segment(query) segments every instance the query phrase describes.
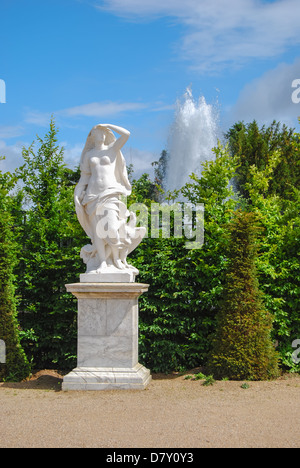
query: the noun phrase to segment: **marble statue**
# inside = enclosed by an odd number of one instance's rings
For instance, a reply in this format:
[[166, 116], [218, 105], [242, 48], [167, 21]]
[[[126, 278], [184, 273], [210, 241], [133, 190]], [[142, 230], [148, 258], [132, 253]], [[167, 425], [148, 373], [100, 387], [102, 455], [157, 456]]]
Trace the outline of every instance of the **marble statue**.
[[[74, 197], [77, 216], [80, 223], [87, 235], [91, 239], [91, 243], [83, 247], [81, 251], [81, 257], [87, 266], [86, 274], [98, 274], [128, 272], [135, 275], [139, 271], [127, 263], [127, 255], [136, 248], [143, 238], [146, 231], [144, 227], [136, 227], [136, 217], [134, 213], [127, 210], [126, 197], [131, 194], [131, 185], [129, 181], [124, 157], [121, 150], [130, 136], [130, 131], [115, 125], [105, 124], [100, 124], [93, 127], [88, 136], [81, 157], [80, 165], [81, 177], [75, 189]], [[117, 139], [113, 132], [119, 135]]]

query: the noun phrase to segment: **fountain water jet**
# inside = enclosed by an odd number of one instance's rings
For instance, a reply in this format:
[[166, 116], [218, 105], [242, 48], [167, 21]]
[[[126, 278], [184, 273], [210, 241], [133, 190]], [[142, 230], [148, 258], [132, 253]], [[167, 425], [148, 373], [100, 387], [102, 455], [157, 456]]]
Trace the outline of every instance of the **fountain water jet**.
[[197, 103], [193, 97], [191, 89], [187, 88], [182, 100], [178, 100], [175, 115], [174, 121], [171, 128], [168, 144], [168, 150], [169, 156], [165, 186], [167, 190], [173, 190], [182, 188], [185, 183], [189, 181], [189, 175], [193, 172], [200, 175], [201, 171], [201, 166], [204, 161], [214, 159], [214, 154], [211, 149], [217, 145], [218, 123], [218, 113], [215, 107], [206, 103], [205, 97], [201, 96]]

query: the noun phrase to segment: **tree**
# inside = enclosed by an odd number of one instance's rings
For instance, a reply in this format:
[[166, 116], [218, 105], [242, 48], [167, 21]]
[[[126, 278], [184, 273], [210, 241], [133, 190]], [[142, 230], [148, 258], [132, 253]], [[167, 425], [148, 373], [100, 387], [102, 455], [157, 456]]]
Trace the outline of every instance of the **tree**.
[[8, 194], [9, 190], [14, 186], [13, 180], [9, 173], [3, 175], [0, 171], [0, 338], [5, 343], [6, 353], [6, 362], [0, 365], [0, 380], [22, 380], [28, 377], [30, 373], [30, 366], [20, 342], [19, 325], [17, 321], [16, 312], [15, 289], [14, 284], [13, 269], [15, 262], [16, 247], [12, 237], [13, 225], [13, 219], [10, 214], [12, 201]]
[[260, 128], [255, 120], [247, 125], [243, 122], [236, 123], [225, 135], [228, 141], [231, 154], [235, 156], [239, 162], [239, 166], [236, 173], [235, 180], [236, 186], [242, 196], [249, 199], [249, 193], [246, 188], [246, 184], [250, 182], [251, 178], [250, 171], [251, 166], [255, 165], [260, 171], [265, 169], [268, 165], [272, 154], [276, 151], [280, 153], [281, 157], [274, 172], [274, 176], [269, 184], [268, 191], [268, 195], [276, 194], [283, 198], [289, 199], [293, 187], [297, 187], [300, 183], [300, 172], [299, 149], [300, 135], [294, 132], [294, 130], [275, 121], [268, 127], [263, 126]]
[[227, 260], [224, 254], [223, 237], [226, 225], [230, 220], [230, 210], [236, 206], [236, 202], [230, 181], [235, 171], [235, 160], [229, 156], [227, 148], [219, 146], [215, 151], [216, 157], [214, 161], [207, 161], [204, 165], [201, 177], [193, 174], [190, 181], [182, 190], [185, 199], [193, 204], [204, 203], [205, 231], [203, 248], [190, 250], [185, 248], [186, 239], [173, 237], [156, 239], [152, 238], [145, 239], [132, 254], [131, 261], [140, 271], [139, 281], [151, 284], [148, 293], [140, 297], [140, 361], [155, 372], [165, 372], [190, 368], [205, 363], [210, 344], [209, 337], [214, 330], [219, 299], [222, 295], [222, 279]]
[[132, 179], [132, 193], [128, 199], [128, 204], [130, 205], [134, 203], [141, 203], [148, 204], [152, 201], [156, 199], [157, 188], [154, 182], [150, 180], [149, 174], [145, 173], [138, 179]]
[[160, 157], [158, 161], [153, 162], [151, 165], [155, 167], [154, 172], [155, 178], [154, 180], [156, 189], [155, 194], [155, 199], [160, 202], [164, 201], [163, 200], [163, 195], [166, 188], [165, 184], [169, 159], [169, 156], [166, 150], [163, 150]]
[[[204, 244], [201, 249], [187, 250], [185, 238], [170, 237], [146, 238], [131, 255], [131, 261], [140, 271], [139, 281], [150, 284], [149, 292], [140, 298], [140, 360], [155, 373], [180, 370], [206, 364], [212, 346], [211, 335], [216, 331], [217, 317], [224, 311], [223, 293], [238, 307], [238, 300], [230, 295], [229, 283], [237, 297], [246, 289], [253, 300], [249, 301], [253, 315], [265, 320], [261, 335], [261, 343], [269, 343], [266, 348], [256, 347], [256, 355], [249, 354], [249, 367], [257, 359], [266, 364], [266, 349], [270, 351], [271, 361], [273, 348], [268, 337], [278, 341], [278, 347], [284, 366], [291, 367], [292, 340], [299, 338], [300, 326], [298, 310], [300, 283], [299, 256], [299, 189], [296, 183], [299, 159], [300, 137], [287, 132], [281, 142], [279, 126], [262, 130], [253, 124], [251, 129], [245, 126], [231, 135], [230, 148], [219, 145], [214, 150], [216, 159], [204, 162], [201, 177], [191, 173], [190, 181], [179, 191], [187, 202], [204, 205]], [[57, 142], [57, 130], [52, 120], [48, 134], [23, 150], [24, 164], [16, 173], [21, 183], [19, 189], [12, 192], [16, 179], [9, 174], [1, 175], [5, 192], [3, 210], [2, 256], [5, 269], [10, 263], [5, 255], [12, 255], [15, 260], [13, 276], [9, 273], [4, 276], [8, 281], [3, 302], [12, 304], [10, 315], [17, 338], [30, 360], [37, 367], [73, 368], [76, 362], [76, 299], [66, 292], [64, 284], [78, 281], [79, 275], [84, 269], [80, 256], [80, 250], [87, 240], [75, 214], [73, 198], [74, 187], [80, 176], [79, 167], [74, 171], [65, 167], [63, 153]], [[231, 222], [234, 210], [239, 205], [255, 214], [264, 230], [261, 236], [255, 229], [260, 245], [260, 253], [251, 255], [243, 265], [233, 261], [234, 250], [241, 251], [245, 242], [235, 234], [232, 238], [238, 248], [227, 249], [227, 231], [234, 232]], [[132, 183], [132, 194], [128, 199], [128, 206], [140, 203], [150, 211], [152, 202], [161, 201], [163, 176], [167, 156], [164, 151], [155, 169], [155, 182], [146, 173]], [[233, 188], [232, 180], [242, 166], [239, 176], [244, 177], [240, 184], [247, 199], [240, 198]], [[14, 299], [10, 302], [5, 294], [14, 295], [13, 282], [16, 286], [16, 301], [19, 325], [14, 312]], [[249, 220], [243, 239], [254, 239]], [[246, 281], [242, 281], [241, 270], [247, 266], [252, 270]], [[249, 318], [253, 337], [258, 332]], [[273, 329], [270, 329], [270, 315], [274, 316]], [[227, 270], [228, 261], [237, 270]], [[229, 282], [230, 274], [235, 275], [236, 281]], [[171, 193], [168, 201], [175, 199], [175, 195]], [[151, 233], [151, 220], [149, 216], [148, 226]], [[233, 152], [233, 142], [238, 150]], [[227, 307], [230, 313], [236, 309]], [[283, 142], [286, 137], [287, 147]]]
[[273, 194], [269, 194], [269, 185], [274, 178], [274, 174], [281, 157], [280, 152], [274, 152], [269, 158], [268, 165], [260, 171], [255, 165], [250, 168], [250, 179], [246, 186], [250, 199], [251, 210], [259, 217], [263, 232], [259, 237], [260, 245], [260, 253], [257, 259], [257, 271], [266, 306], [274, 318], [272, 337], [278, 342], [278, 349], [280, 353], [282, 366], [299, 372], [300, 366], [292, 362], [291, 356], [293, 352], [292, 345], [293, 340], [297, 339], [300, 333], [299, 305], [300, 285], [299, 241], [300, 235], [300, 193], [299, 188], [293, 186], [288, 200]]
[[228, 250], [229, 263], [223, 292], [224, 296], [217, 319], [217, 326], [212, 348], [207, 364], [208, 372], [213, 374], [217, 378], [225, 377], [236, 380], [264, 380], [278, 377], [279, 373], [278, 366], [278, 357], [271, 339], [272, 318], [263, 305], [262, 298], [257, 278], [256, 265], [257, 248], [256, 244], [257, 232], [257, 219], [253, 213], [236, 210], [229, 228], [230, 236]]
[[299, 307], [300, 283], [299, 250], [300, 200], [299, 196], [300, 174], [300, 134], [274, 121], [271, 126], [259, 128], [255, 121], [250, 124], [238, 123], [231, 128], [227, 135], [232, 155], [236, 157], [240, 164], [236, 179], [238, 188], [247, 200], [246, 204], [251, 205], [251, 210], [259, 217], [264, 228], [264, 232], [260, 239], [260, 254], [257, 260], [257, 271], [266, 306], [274, 318], [272, 337], [277, 341], [283, 367], [299, 372], [300, 365], [293, 362], [291, 356], [293, 352], [292, 341], [298, 338], [300, 332]]
[[23, 150], [24, 165], [18, 170], [18, 176], [22, 183], [19, 193], [23, 196], [23, 207], [26, 222], [20, 226], [18, 264], [15, 270], [18, 286], [17, 291], [19, 298], [18, 309], [20, 322], [24, 330], [23, 341], [27, 354], [31, 356], [36, 366], [40, 368], [57, 366], [65, 369], [73, 367], [76, 361], [76, 313], [77, 307], [75, 299], [66, 292], [65, 284], [78, 281], [79, 275], [83, 270], [80, 251], [85, 242], [85, 235], [76, 218], [73, 199], [73, 188], [79, 176], [79, 172], [65, 168], [63, 157], [63, 150], [57, 143], [57, 129], [52, 119], [49, 131], [43, 138], [38, 137], [36, 142]]

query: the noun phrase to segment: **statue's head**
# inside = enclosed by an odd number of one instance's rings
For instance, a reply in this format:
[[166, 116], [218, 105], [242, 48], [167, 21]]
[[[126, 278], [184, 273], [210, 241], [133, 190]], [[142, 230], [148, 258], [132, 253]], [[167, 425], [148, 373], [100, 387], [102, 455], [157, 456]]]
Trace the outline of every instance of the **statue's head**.
[[112, 131], [106, 127], [101, 124], [97, 124], [99, 125], [94, 126], [90, 132], [88, 136], [87, 142], [89, 140], [91, 144], [91, 145], [95, 146], [98, 143], [103, 143], [108, 146], [109, 145], [115, 141], [116, 139]]
[[90, 132], [87, 138], [85, 146], [82, 153], [82, 159], [86, 152], [92, 149], [96, 146], [103, 143], [107, 146], [116, 141], [116, 137], [114, 135], [112, 131], [105, 126], [101, 124], [98, 124], [93, 127]]

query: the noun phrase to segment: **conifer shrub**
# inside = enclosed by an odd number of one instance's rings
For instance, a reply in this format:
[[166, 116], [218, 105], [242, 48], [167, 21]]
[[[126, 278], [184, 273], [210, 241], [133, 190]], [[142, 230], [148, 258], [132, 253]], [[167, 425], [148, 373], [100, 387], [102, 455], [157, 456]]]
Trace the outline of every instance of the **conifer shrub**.
[[30, 366], [20, 342], [18, 324], [16, 316], [16, 307], [13, 280], [13, 275], [12, 271], [13, 267], [13, 246], [10, 240], [10, 226], [8, 214], [1, 210], [0, 223], [0, 338], [5, 344], [5, 362], [0, 363], [0, 381], [7, 380], [19, 381], [28, 377], [30, 373]]
[[213, 341], [213, 345], [208, 359], [207, 370], [218, 379], [226, 377], [233, 380], [266, 380], [279, 377], [278, 357], [271, 339], [272, 317], [265, 308], [262, 300], [257, 277], [255, 262], [257, 254], [257, 243], [258, 225], [256, 217], [253, 213], [237, 210], [229, 226], [228, 259], [229, 261], [225, 279], [223, 300], [217, 318], [217, 326]]

